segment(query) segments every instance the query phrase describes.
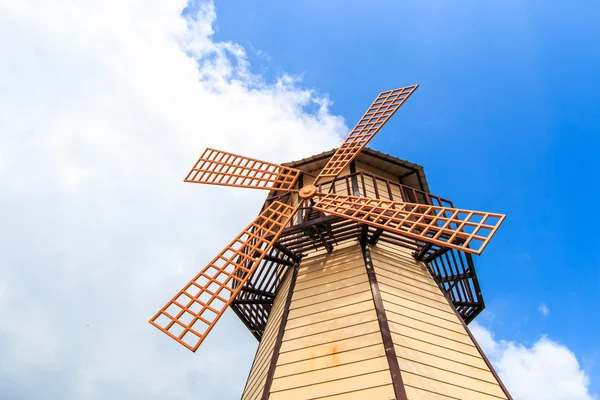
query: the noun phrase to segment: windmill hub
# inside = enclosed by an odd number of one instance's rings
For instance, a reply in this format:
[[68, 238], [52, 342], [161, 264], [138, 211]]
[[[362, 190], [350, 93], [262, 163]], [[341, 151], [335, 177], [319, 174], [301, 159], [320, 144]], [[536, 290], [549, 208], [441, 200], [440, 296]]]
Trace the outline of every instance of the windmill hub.
[[317, 190], [316, 186], [311, 184], [312, 185], [307, 185], [302, 188], [299, 192], [299, 196], [303, 199], [308, 200], [315, 196]]

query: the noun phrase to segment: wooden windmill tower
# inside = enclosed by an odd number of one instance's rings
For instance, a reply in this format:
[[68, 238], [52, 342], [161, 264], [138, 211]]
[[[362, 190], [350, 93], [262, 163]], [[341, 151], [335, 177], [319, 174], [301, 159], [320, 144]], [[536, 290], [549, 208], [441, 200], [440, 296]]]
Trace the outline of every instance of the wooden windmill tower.
[[430, 194], [422, 167], [364, 147], [415, 90], [416, 85], [381, 93], [338, 149], [282, 166], [207, 148], [184, 180], [189, 182], [269, 190], [269, 195], [259, 215], [151, 319], [150, 323], [192, 351], [196, 351], [227, 307], [231, 307], [260, 343], [241, 399], [452, 399], [512, 399], [466, 326], [484, 307], [471, 255], [481, 253], [504, 219], [504, 215], [454, 208], [452, 201]]

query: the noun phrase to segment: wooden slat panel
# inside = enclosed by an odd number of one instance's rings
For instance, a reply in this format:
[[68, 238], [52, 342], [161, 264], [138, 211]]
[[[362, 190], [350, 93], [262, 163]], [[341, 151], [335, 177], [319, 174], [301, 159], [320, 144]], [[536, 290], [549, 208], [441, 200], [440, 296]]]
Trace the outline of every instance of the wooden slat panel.
[[456, 397], [450, 397], [427, 391], [409, 386], [405, 386], [407, 395], [410, 400], [456, 400]]
[[306, 386], [295, 389], [271, 393], [269, 400], [303, 400], [323, 397], [352, 392], [368, 388], [376, 387], [388, 384], [391, 384], [391, 376], [389, 370], [366, 374], [314, 385]]
[[[322, 257], [323, 261], [315, 262], [303, 269], [299, 270], [299, 274], [297, 282], [304, 282], [316, 279], [319, 279], [326, 275], [330, 275], [334, 273], [356, 268], [361, 266], [361, 259], [355, 258], [349, 258], [338, 260], [334, 260], [338, 262], [328, 262], [325, 265], [325, 261], [329, 261], [324, 257]], [[326, 265], [326, 268], [323, 266]]]
[[402, 258], [407, 253], [388, 245], [384, 249], [377, 248], [372, 251], [373, 262], [379, 279], [389, 323], [407, 393], [410, 399], [481, 399], [486, 400], [506, 398], [500, 386], [484, 361], [472, 340], [427, 270], [413, 260]]
[[[398, 260], [399, 256], [389, 253], [389, 255], [382, 255], [383, 258], [378, 262], [377, 268], [381, 267], [382, 268], [393, 273], [398, 273], [423, 282], [431, 282], [432, 280], [430, 273], [424, 266], [420, 265], [414, 264], [414, 259], [407, 260], [405, 259]], [[401, 261], [403, 265], [402, 268], [398, 268], [398, 261]], [[397, 258], [396, 262], [393, 261], [392, 257]]]
[[369, 359], [381, 357], [385, 355], [385, 351], [382, 344], [375, 344], [367, 347], [349, 350], [350, 351], [337, 352], [319, 357], [312, 357], [306, 360], [280, 365], [278, 364], [275, 377], [281, 377], [311, 371], [315, 371], [334, 366], [347, 364]]
[[[415, 295], [411, 298], [402, 297], [382, 291], [382, 297], [386, 303], [386, 308], [398, 313], [402, 313], [404, 309], [409, 310], [435, 317], [449, 322], [455, 324], [460, 324], [456, 319], [456, 315], [446, 310], [441, 310], [422, 303], [424, 302], [415, 301]], [[461, 329], [465, 329], [461, 325]]]
[[434, 380], [435, 379], [427, 378], [403, 370], [403, 378], [407, 387], [409, 386], [419, 388], [431, 392], [457, 399], [466, 400], [491, 400], [506, 399], [505, 395], [499, 396], [492, 395], [447, 383]]
[[424, 322], [398, 314], [392, 312], [388, 310], [387, 315], [389, 321], [399, 324], [411, 327], [415, 329], [428, 332], [428, 333], [463, 343], [470, 346], [473, 344], [469, 336], [464, 332], [457, 332], [453, 330]]
[[284, 203], [274, 200], [270, 205], [206, 266], [171, 299], [149, 322], [169, 336], [190, 350], [195, 352], [223, 314], [261, 263], [293, 216], [295, 209]]
[[[398, 283], [390, 280], [385, 281], [385, 276], [380, 283], [380, 289], [382, 293], [388, 293], [388, 294], [415, 302], [424, 304], [428, 307], [436, 309], [445, 312], [449, 313], [449, 308], [447, 304], [445, 305], [437, 300], [433, 300], [429, 298], [421, 296], [410, 291], [406, 290], [406, 286], [400, 288], [392, 286], [393, 285], [402, 286], [396, 284]], [[392, 283], [388, 286], [387, 282]]]
[[382, 178], [393, 182], [397, 182], [398, 178], [392, 174], [377, 168], [371, 166], [361, 162], [357, 161], [356, 164], [356, 172], [363, 172], [367, 173], [371, 175], [378, 176]]
[[272, 355], [284, 308], [285, 301], [289, 288], [291, 280], [291, 274], [288, 275], [280, 287], [278, 295], [274, 301], [273, 307], [266, 325], [263, 337], [258, 347], [254, 362], [251, 368], [242, 397], [243, 400], [250, 400], [261, 399], [262, 391]]
[[410, 318], [432, 326], [443, 328], [466, 335], [465, 331], [462, 325], [453, 321], [428, 314], [428, 313], [416, 311], [409, 308], [397, 306], [396, 304], [387, 302], [386, 307], [386, 312], [390, 314], [395, 314]]
[[334, 194], [330, 193], [319, 197], [314, 209], [333, 215], [348, 219], [411, 238], [477, 255], [481, 254], [505, 218], [505, 215], [478, 211], [397, 201], [391, 201], [361, 197]]
[[278, 378], [273, 380], [271, 391], [274, 392], [285, 390], [293, 389], [308, 385], [314, 385], [336, 380], [365, 374], [380, 371], [388, 371], [389, 367], [385, 356], [372, 359], [362, 360], [348, 364], [333, 366], [329, 368], [301, 373]]
[[344, 287], [337, 289], [330, 289], [323, 293], [314, 294], [314, 295], [294, 301], [293, 305], [294, 309], [314, 305], [325, 302], [328, 302], [359, 293], [369, 291], [370, 289], [368, 282], [364, 281], [355, 285]]
[[291, 329], [306, 325], [342, 317], [351, 314], [374, 309], [373, 304], [371, 300], [367, 300], [362, 302], [343, 307], [338, 308], [317, 313], [307, 316], [288, 321], [286, 325], [286, 329]]
[[337, 354], [342, 352], [365, 347], [378, 344], [382, 344], [381, 334], [378, 332], [370, 334], [350, 338], [340, 342], [332, 346], [330, 343], [289, 352], [281, 353], [278, 360], [278, 365], [282, 365], [303, 360], [306, 360], [318, 357]]
[[487, 367], [484, 361], [478, 355], [468, 354], [449, 348], [442, 347], [419, 339], [403, 335], [393, 334], [393, 337], [396, 348], [397, 354], [402, 354], [401, 348], [405, 348], [415, 350], [442, 358], [448, 360], [456, 362], [477, 368], [487, 370]]
[[330, 283], [326, 283], [321, 285], [316, 284], [310, 287], [295, 291], [294, 294], [293, 301], [310, 297], [325, 293], [334, 292], [343, 288], [367, 282], [366, 274], [364, 272], [364, 267], [358, 267], [344, 272], [344, 275], [338, 276], [339, 279], [334, 280]]
[[314, 346], [326, 343], [332, 343], [334, 347], [336, 342], [342, 341], [348, 338], [359, 336], [375, 332], [379, 332], [379, 327], [377, 321], [373, 321], [342, 328], [314, 335], [306, 336], [299, 338], [290, 340], [286, 340], [285, 336], [281, 348], [281, 352], [291, 351]]
[[440, 307], [444, 307], [449, 310], [449, 306], [447, 302], [441, 292], [435, 293], [429, 290], [424, 290], [417, 287], [411, 285], [410, 282], [395, 280], [391, 279], [386, 276], [378, 275], [378, 279], [381, 283], [395, 288], [402, 292], [406, 292], [414, 294], [439, 303]]
[[363, 323], [378, 320], [374, 309], [361, 312], [344, 316], [334, 319], [312, 324], [305, 325], [301, 327], [293, 329], [286, 329], [285, 336], [287, 340], [295, 339], [300, 337], [317, 334], [345, 327], [357, 325]]
[[323, 181], [323, 179], [333, 178], [339, 175], [355, 158], [374, 136], [402, 105], [416, 89], [419, 85], [412, 85], [405, 87], [383, 92], [378, 96], [365, 113], [318, 175], [317, 181]]
[[[412, 361], [427, 365], [444, 370], [451, 371], [456, 373], [492, 383], [496, 383], [495, 379], [490, 371], [481, 367], [475, 367], [467, 365], [441, 357], [440, 355], [434, 355], [411, 349], [407, 347], [400, 346], [396, 346], [397, 354], [399, 359]], [[399, 362], [402, 366], [402, 361]]]
[[332, 299], [328, 301], [290, 310], [289, 316], [289, 320], [292, 320], [301, 317], [318, 313], [324, 311], [346, 306], [357, 303], [370, 300], [372, 297], [370, 291], [363, 291], [361, 292], [352, 294], [344, 297]]
[[404, 281], [411, 285], [421, 289], [430, 291], [433, 293], [439, 293], [439, 288], [437, 286], [432, 286], [432, 280], [430, 275], [429, 277], [429, 272], [420, 273], [406, 268], [399, 269], [385, 263], [381, 262], [376, 268], [378, 275], [385, 276], [393, 280]]
[[300, 174], [299, 170], [264, 161], [254, 159], [214, 149], [207, 148], [187, 175], [183, 181], [187, 182], [218, 185], [270, 190], [287, 191], [294, 188]]
[[[458, 374], [454, 372], [418, 363], [411, 360], [399, 359], [401, 369], [403, 373], [408, 372], [422, 377], [421, 381], [426, 381], [433, 380], [456, 386], [502, 398], [503, 394], [501, 389], [497, 382], [492, 383], [467, 376]], [[449, 392], [439, 392], [440, 394], [449, 395], [454, 395], [458, 392]], [[414, 386], [420, 387], [426, 389], [425, 383], [422, 387], [415, 383]], [[419, 380], [415, 376], [415, 381]]]
[[322, 397], [322, 399], [333, 400], [363, 400], [367, 399], [374, 400], [394, 400], [395, 396], [393, 387], [390, 383], [390, 385], [386, 385], [367, 389], [354, 391], [331, 396]]
[[317, 274], [326, 275], [330, 273], [329, 271], [338, 267], [342, 267], [350, 263], [356, 265], [360, 264], [362, 259], [359, 254], [355, 251], [355, 245], [350, 243], [346, 246], [342, 246], [336, 247], [336, 252], [330, 253], [324, 253], [317, 255], [311, 255], [304, 257], [298, 272], [298, 280], [302, 280], [306, 274]]
[[305, 289], [314, 287], [327, 285], [335, 283], [357, 275], [363, 275], [365, 274], [360, 267], [357, 267], [339, 272], [335, 272], [322, 278], [309, 280], [310, 281], [299, 282], [297, 285], [298, 287], [297, 292]]

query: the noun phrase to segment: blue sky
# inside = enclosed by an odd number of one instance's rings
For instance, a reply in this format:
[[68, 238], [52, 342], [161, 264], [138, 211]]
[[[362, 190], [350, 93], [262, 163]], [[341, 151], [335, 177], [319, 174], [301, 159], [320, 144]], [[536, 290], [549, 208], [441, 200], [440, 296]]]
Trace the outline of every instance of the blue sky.
[[[592, 392], [600, 393], [600, 320], [597, 315], [600, 301], [600, 241], [593, 231], [600, 224], [600, 214], [592, 209], [600, 194], [597, 161], [600, 154], [600, 63], [598, 18], [600, 3], [587, 1], [576, 7], [570, 2], [515, 1], [410, 2], [375, 1], [366, 3], [335, 1], [290, 2], [266, 1], [217, 2], [216, 39], [231, 40], [247, 47], [255, 71], [276, 77], [282, 71], [303, 75], [304, 85], [328, 94], [333, 101], [332, 112], [344, 116], [352, 126], [379, 91], [415, 83], [422, 86], [371, 144], [372, 148], [424, 165], [432, 193], [453, 199], [455, 206], [506, 213], [508, 217], [495, 239], [476, 262], [487, 308], [478, 321], [494, 330], [499, 338], [531, 343], [545, 334], [573, 350], [592, 379]], [[538, 309], [543, 302], [551, 312], [544, 317]]]

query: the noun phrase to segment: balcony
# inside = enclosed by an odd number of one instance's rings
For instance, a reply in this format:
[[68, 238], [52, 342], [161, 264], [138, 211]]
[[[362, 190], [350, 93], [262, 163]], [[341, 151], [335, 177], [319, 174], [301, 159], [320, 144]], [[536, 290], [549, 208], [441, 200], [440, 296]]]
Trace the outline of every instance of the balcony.
[[[448, 248], [417, 241], [406, 237], [370, 227], [347, 219], [324, 214], [312, 207], [313, 202], [305, 201], [279, 239], [277, 246], [273, 248], [232, 304], [232, 308], [257, 339], [260, 340], [275, 296], [282, 280], [301, 255], [311, 251], [320, 250], [333, 251], [334, 246], [349, 240], [355, 240], [361, 236], [372, 246], [381, 241], [411, 249], [415, 258], [425, 264], [440, 287], [452, 302], [463, 319], [467, 323], [473, 320], [485, 307], [477, 279], [473, 259], [470, 254]], [[363, 172], [357, 172], [318, 185], [319, 192], [368, 197], [378, 199], [424, 204], [448, 207], [454, 207], [452, 201], [409, 186], [394, 182]], [[275, 200], [290, 201], [289, 195], [283, 194], [268, 198], [264, 206]]]

